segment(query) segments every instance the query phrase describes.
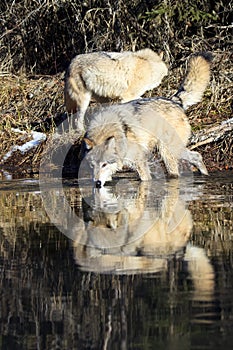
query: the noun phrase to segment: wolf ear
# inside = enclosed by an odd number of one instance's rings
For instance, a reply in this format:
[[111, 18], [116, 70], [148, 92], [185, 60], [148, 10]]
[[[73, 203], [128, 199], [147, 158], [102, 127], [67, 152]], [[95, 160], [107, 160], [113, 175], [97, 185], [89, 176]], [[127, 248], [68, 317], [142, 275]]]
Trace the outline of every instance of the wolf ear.
[[112, 150], [115, 149], [116, 145], [115, 137], [114, 136], [109, 138], [108, 138], [105, 143], [107, 147], [108, 148]]
[[85, 144], [87, 150], [88, 150], [92, 149], [94, 145], [93, 141], [89, 140], [91, 139], [85, 138], [83, 140]]
[[118, 154], [119, 159], [123, 160], [127, 151], [127, 142], [126, 137], [116, 138], [114, 136], [109, 138], [105, 141], [106, 150], [107, 149]]

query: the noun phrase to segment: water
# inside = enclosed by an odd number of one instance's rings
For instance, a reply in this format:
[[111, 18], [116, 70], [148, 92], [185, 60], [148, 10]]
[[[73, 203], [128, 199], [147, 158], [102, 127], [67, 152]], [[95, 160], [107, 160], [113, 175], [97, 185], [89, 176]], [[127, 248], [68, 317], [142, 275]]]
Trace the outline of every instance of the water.
[[84, 181], [79, 188], [76, 180], [59, 181], [44, 183], [40, 187], [38, 179], [4, 180], [0, 181], [0, 272], [1, 297], [0, 305], [1, 349], [220, 349], [232, 349], [233, 339], [233, 200], [233, 173], [227, 172], [206, 177], [183, 178], [179, 180], [160, 180], [145, 184], [130, 179], [117, 181], [114, 185], [100, 191], [93, 191], [90, 185]]

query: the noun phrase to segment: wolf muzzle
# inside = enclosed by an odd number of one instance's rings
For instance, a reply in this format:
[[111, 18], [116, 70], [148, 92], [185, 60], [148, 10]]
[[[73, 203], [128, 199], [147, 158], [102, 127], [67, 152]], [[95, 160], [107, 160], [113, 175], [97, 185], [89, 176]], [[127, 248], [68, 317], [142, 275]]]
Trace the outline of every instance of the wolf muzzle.
[[101, 188], [101, 181], [99, 180], [98, 179], [95, 183], [95, 187], [97, 188]]

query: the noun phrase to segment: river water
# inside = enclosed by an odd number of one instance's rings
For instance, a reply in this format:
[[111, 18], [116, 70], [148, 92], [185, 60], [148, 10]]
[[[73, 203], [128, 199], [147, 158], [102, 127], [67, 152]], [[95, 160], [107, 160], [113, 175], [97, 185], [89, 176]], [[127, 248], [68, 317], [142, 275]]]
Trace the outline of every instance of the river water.
[[73, 179], [40, 182], [36, 179], [1, 179], [0, 184], [0, 272], [1, 297], [0, 304], [0, 349], [205, 349], [232, 349], [233, 341], [233, 172], [212, 174], [208, 177], [195, 176], [173, 180], [162, 179], [143, 184], [132, 179], [121, 180], [100, 190], [95, 190], [87, 183]]

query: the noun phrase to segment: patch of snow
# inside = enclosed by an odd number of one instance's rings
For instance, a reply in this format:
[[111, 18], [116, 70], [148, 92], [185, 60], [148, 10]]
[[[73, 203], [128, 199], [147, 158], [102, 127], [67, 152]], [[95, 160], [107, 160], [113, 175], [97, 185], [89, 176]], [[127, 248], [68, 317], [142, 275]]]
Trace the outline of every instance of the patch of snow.
[[27, 152], [33, 148], [37, 146], [41, 143], [46, 140], [46, 136], [44, 133], [40, 132], [32, 131], [29, 133], [25, 131], [23, 131], [17, 128], [12, 129], [14, 132], [23, 134], [32, 136], [32, 140], [26, 142], [22, 145], [15, 145], [11, 147], [11, 148], [5, 155], [2, 159], [4, 161], [11, 157], [14, 152], [18, 150], [19, 151], [23, 154]]
[[229, 124], [233, 123], [233, 118], [229, 118], [231, 119], [228, 119], [222, 122], [221, 125]]

